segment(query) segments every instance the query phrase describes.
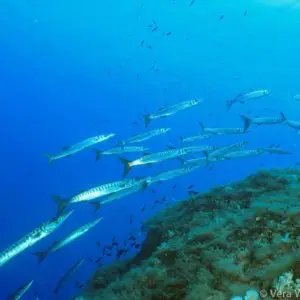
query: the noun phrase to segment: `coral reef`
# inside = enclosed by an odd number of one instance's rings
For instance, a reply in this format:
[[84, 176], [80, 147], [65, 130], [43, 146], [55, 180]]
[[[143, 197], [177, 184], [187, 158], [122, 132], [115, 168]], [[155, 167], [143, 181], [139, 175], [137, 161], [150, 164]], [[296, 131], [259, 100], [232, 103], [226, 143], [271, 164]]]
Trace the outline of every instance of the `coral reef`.
[[[140, 252], [133, 259], [115, 263], [96, 272], [80, 299], [91, 300], [95, 299], [114, 300], [196, 300], [257, 299], [257, 292], [263, 290], [267, 292], [264, 299], [280, 299], [280, 292], [292, 289], [299, 285], [299, 280], [292, 278], [300, 278], [300, 171], [293, 169], [275, 170], [261, 171], [248, 177], [242, 181], [215, 188], [204, 194], [199, 194], [169, 207], [153, 217], [144, 225], [147, 235]], [[272, 289], [278, 291], [278, 294], [270, 295]]]

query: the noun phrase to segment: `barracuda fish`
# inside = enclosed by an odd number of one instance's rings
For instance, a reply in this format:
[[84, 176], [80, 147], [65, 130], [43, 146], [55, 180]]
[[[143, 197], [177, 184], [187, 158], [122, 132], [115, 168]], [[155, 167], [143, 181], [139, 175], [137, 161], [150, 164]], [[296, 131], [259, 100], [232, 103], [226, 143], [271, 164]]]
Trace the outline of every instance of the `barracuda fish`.
[[258, 156], [263, 154], [267, 152], [263, 149], [251, 149], [249, 150], [243, 150], [235, 151], [224, 154], [222, 158], [226, 159], [230, 159], [246, 157], [254, 156]]
[[292, 154], [292, 152], [285, 150], [279, 147], [266, 147], [268, 148], [263, 148], [264, 151], [269, 153], [272, 154], [284, 154], [282, 155], [288, 154]]
[[142, 146], [121, 146], [119, 147], [115, 147], [108, 150], [100, 151], [102, 150], [95, 150], [96, 154], [96, 161], [98, 161], [101, 157], [103, 155], [113, 155], [127, 153], [145, 152], [150, 149]]
[[300, 94], [297, 94], [293, 96], [293, 99], [296, 101], [300, 101]]
[[229, 152], [231, 152], [236, 149], [240, 149], [244, 147], [248, 142], [246, 141], [242, 141], [240, 142], [216, 149], [216, 150], [211, 152], [207, 154], [207, 159], [209, 162], [211, 158], [220, 158], [225, 157], [223, 156]]
[[247, 119], [243, 119], [244, 123], [244, 124], [243, 128], [206, 128], [202, 122], [199, 122], [201, 129], [203, 134], [216, 135], [220, 136], [221, 135], [227, 135], [242, 134], [246, 133], [246, 132], [250, 125], [250, 123]]
[[123, 145], [129, 144], [138, 143], [145, 141], [152, 138], [153, 137], [165, 134], [171, 130], [171, 128], [158, 128], [160, 129], [155, 129], [139, 134], [133, 136], [124, 141], [121, 141], [120, 144]]
[[97, 144], [105, 141], [115, 136], [114, 132], [109, 134], [101, 135], [100, 135], [88, 138], [82, 141], [71, 146], [64, 147], [61, 152], [55, 155], [47, 154], [49, 164], [51, 164], [56, 160], [63, 158], [68, 157], [81, 151], [87, 148], [89, 148]]
[[144, 191], [146, 187], [150, 184], [150, 182], [149, 178], [146, 178], [143, 182], [141, 179], [141, 183], [137, 184], [136, 185], [122, 190], [109, 195], [102, 200], [98, 201], [94, 201], [90, 203], [95, 207], [95, 211], [99, 210], [100, 207], [104, 204], [111, 202], [115, 200], [118, 200], [122, 198], [132, 194], [140, 191]]
[[[206, 166], [207, 164], [207, 157], [197, 157], [199, 158], [195, 158], [187, 160], [186, 160], [183, 162], [185, 166], [186, 165], [192, 164], [201, 166], [202, 165]], [[221, 158], [211, 157], [209, 161], [209, 163], [217, 162], [223, 159]]]
[[211, 137], [213, 135], [209, 134], [202, 134], [198, 135], [185, 138], [181, 136], [180, 139], [182, 143], [190, 143], [201, 140], [207, 139]]
[[205, 146], [200, 146], [176, 148], [174, 147], [168, 146], [169, 150], [153, 153], [142, 157], [132, 161], [123, 158], [119, 158], [122, 163], [124, 167], [123, 176], [126, 176], [128, 173], [134, 166], [150, 164], [156, 163], [172, 159], [180, 159], [182, 163], [181, 155], [182, 156], [192, 153], [198, 152], [202, 152], [205, 154], [217, 148], [213, 146], [209, 146], [203, 145]]
[[61, 226], [74, 211], [69, 211], [54, 218], [42, 224], [31, 232], [1, 252], [0, 253], [0, 267], [2, 266], [14, 257], [23, 252], [34, 245], [41, 240], [49, 235]]
[[227, 109], [229, 110], [232, 106], [233, 104], [237, 103], [241, 103], [243, 104], [249, 101], [250, 100], [258, 99], [270, 95], [271, 91], [267, 89], [263, 89], [259, 90], [251, 91], [252, 92], [237, 95], [234, 99], [227, 101]]
[[160, 173], [155, 176], [150, 178], [150, 184], [152, 184], [156, 182], [160, 182], [170, 180], [177, 177], [185, 175], [199, 168], [201, 166], [197, 165], [190, 165], [184, 167], [175, 169]]
[[86, 259], [82, 258], [77, 261], [76, 262], [60, 279], [57, 283], [55, 288], [53, 291], [54, 294], [58, 294], [59, 290], [63, 287], [70, 278], [79, 268], [85, 261], [85, 260]]
[[25, 293], [29, 290], [32, 285], [34, 281], [35, 280], [32, 280], [30, 281], [16, 290], [15, 292], [7, 297], [7, 300], [18, 300], [22, 298]]
[[198, 104], [204, 102], [201, 100], [195, 99], [193, 100], [183, 101], [173, 105], [166, 107], [164, 107], [160, 109], [155, 113], [148, 114], [144, 115], [144, 119], [145, 127], [147, 127], [152, 120], [163, 118], [176, 114], [178, 112], [194, 106]]
[[37, 256], [39, 263], [40, 263], [47, 257], [50, 252], [55, 252], [77, 239], [86, 233], [98, 224], [98, 223], [104, 218], [100, 217], [80, 227], [69, 234], [64, 238], [60, 240], [55, 242], [45, 251], [40, 251], [33, 254]]
[[215, 146], [207, 145], [203, 145], [201, 146], [196, 146], [184, 147], [185, 150], [187, 154], [192, 153], [202, 152], [206, 155], [208, 153], [217, 149], [217, 147]]
[[300, 121], [286, 120], [285, 123], [286, 124], [290, 127], [296, 129], [298, 129], [299, 131], [300, 127]]
[[94, 187], [85, 191], [79, 193], [69, 199], [64, 199], [59, 196], [54, 196], [53, 199], [57, 205], [58, 207], [58, 213], [59, 213], [65, 209], [67, 205], [74, 203], [90, 201], [100, 197], [108, 195], [119, 191], [133, 186], [139, 183], [141, 179], [139, 178], [131, 178], [129, 179], [122, 179], [122, 180], [109, 183]]
[[167, 160], [174, 159], [187, 154], [186, 148], [181, 148], [177, 149], [170, 149], [165, 151], [153, 153], [148, 155], [146, 155], [137, 159], [132, 161], [123, 158], [119, 158], [123, 165], [124, 169], [123, 176], [126, 176], [131, 169], [135, 166], [142, 165], [151, 164], [164, 161]]
[[285, 117], [284, 113], [280, 112], [280, 117], [256, 117], [252, 119], [249, 118], [243, 115], [240, 116], [244, 121], [245, 122], [243, 123], [248, 125], [247, 129], [251, 124], [262, 125], [267, 125], [278, 124], [282, 123], [286, 121], [286, 117]]

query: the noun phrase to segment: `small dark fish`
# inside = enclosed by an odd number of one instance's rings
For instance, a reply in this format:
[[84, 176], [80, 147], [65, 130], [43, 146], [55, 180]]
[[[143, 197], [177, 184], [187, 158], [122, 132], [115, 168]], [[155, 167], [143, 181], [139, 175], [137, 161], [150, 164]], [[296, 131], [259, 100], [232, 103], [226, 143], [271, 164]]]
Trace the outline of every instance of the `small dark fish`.
[[173, 189], [177, 187], [177, 184], [174, 184], [176, 185], [173, 185], [172, 189], [173, 187]]
[[191, 196], [200, 194], [198, 193], [200, 192], [193, 191], [189, 191], [188, 194]]
[[96, 245], [99, 247], [101, 247], [101, 243], [100, 242], [96, 242]]
[[171, 32], [167, 32], [166, 35], [166, 36], [170, 36], [172, 33]]
[[143, 205], [140, 210], [142, 212], [144, 212], [146, 207], [146, 205]]
[[140, 244], [136, 244], [135, 247], [136, 249], [140, 248]]
[[131, 242], [131, 247], [133, 247], [137, 244], [134, 242], [132, 244]]
[[112, 255], [112, 253], [106, 253], [106, 257], [107, 256], [111, 257]]
[[156, 190], [155, 189], [151, 189], [151, 192], [154, 194], [156, 194]]
[[138, 72], [136, 75], [137, 80], [138, 79], [140, 78], [140, 74]]
[[244, 12], [244, 16], [247, 16], [248, 15], [248, 11], [246, 9]]
[[119, 258], [125, 253], [125, 249], [120, 248], [120, 249], [117, 250], [117, 252], [116, 257]]
[[152, 32], [158, 31], [156, 30], [160, 27], [156, 26], [152, 28]]
[[190, 8], [195, 2], [195, 0], [192, 0], [190, 3]]
[[219, 20], [223, 20], [224, 19], [224, 15], [221, 15], [219, 18]]
[[130, 241], [135, 240], [136, 240], [136, 239], [132, 234], [129, 238], [129, 240], [132, 240]]
[[140, 46], [143, 47], [145, 41], [143, 39], [140, 43]]
[[130, 224], [133, 224], [133, 220], [134, 220], [133, 216], [130, 216]]
[[195, 185], [190, 185], [189, 184], [188, 189], [192, 189], [194, 186]]
[[151, 50], [153, 49], [151, 45], [147, 45], [147, 48]]
[[93, 263], [95, 261], [90, 257], [88, 257], [89, 262]]

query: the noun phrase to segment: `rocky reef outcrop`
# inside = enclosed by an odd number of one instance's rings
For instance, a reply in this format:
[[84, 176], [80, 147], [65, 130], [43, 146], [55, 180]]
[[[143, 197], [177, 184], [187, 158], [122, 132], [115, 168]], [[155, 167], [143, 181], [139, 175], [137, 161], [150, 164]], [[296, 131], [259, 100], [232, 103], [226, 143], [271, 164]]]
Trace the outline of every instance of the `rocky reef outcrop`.
[[[289, 281], [300, 278], [300, 172], [295, 169], [273, 170], [261, 171], [239, 182], [217, 187], [206, 193], [194, 195], [187, 199], [167, 208], [147, 221], [145, 228], [147, 235], [139, 253], [131, 259], [119, 262], [98, 270], [93, 276], [80, 299], [91, 300], [97, 299], [112, 300], [217, 300], [229, 299], [235, 296], [239, 299], [248, 299], [244, 296], [249, 289], [266, 292], [265, 299], [280, 298], [279, 291], [292, 286], [279, 280], [290, 274]], [[271, 290], [276, 294], [270, 295]]]

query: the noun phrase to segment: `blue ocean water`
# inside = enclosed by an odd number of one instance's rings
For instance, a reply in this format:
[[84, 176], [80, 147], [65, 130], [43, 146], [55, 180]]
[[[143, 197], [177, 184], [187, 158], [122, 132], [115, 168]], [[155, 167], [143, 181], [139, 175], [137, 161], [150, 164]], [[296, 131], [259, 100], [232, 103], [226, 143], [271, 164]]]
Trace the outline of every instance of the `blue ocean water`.
[[[87, 150], [72, 157], [60, 160], [49, 166], [45, 154], [58, 152], [61, 148], [97, 134], [115, 132], [117, 137], [100, 145], [99, 149], [107, 149], [120, 140], [144, 131], [143, 116], [145, 112], [152, 112], [163, 106], [194, 98], [203, 98], [203, 103], [192, 109], [181, 112], [169, 118], [153, 121], [148, 128], [171, 127], [171, 133], [143, 143], [154, 152], [164, 149], [167, 144], [180, 145], [179, 136], [195, 135], [200, 131], [199, 120], [209, 127], [242, 127], [239, 115], [262, 116], [277, 116], [282, 111], [290, 119], [299, 120], [299, 105], [292, 96], [300, 92], [299, 78], [300, 62], [300, 7], [297, 1], [247, 0], [241, 1], [197, 0], [191, 5], [189, 0], [147, 1], [48, 1], [3, 1], [0, 8], [1, 44], [0, 54], [1, 76], [0, 85], [1, 159], [0, 250], [5, 248], [56, 214], [56, 207], [51, 198], [55, 194], [65, 197], [99, 184], [119, 180], [122, 176], [122, 165], [116, 156], [106, 156], [96, 163], [94, 151]], [[196, 191], [204, 191], [213, 186], [240, 179], [261, 168], [292, 166], [300, 160], [298, 152], [299, 135], [297, 131], [282, 125], [254, 127], [244, 137], [254, 149], [276, 143], [294, 154], [284, 156], [272, 155], [220, 163], [210, 170], [203, 168], [186, 176], [150, 188], [145, 191], [103, 206], [96, 215], [90, 205], [80, 205], [70, 220], [51, 236], [0, 268], [0, 299], [4, 299], [21, 285], [32, 279], [35, 283], [23, 299], [35, 299], [35, 292], [40, 299], [69, 299], [80, 292], [74, 285], [75, 280], [85, 283], [96, 269], [96, 265], [87, 260], [73, 278], [56, 297], [52, 293], [57, 281], [79, 257], [99, 257], [100, 250], [94, 243], [109, 244], [114, 236], [121, 244], [131, 231], [140, 232], [141, 224], [147, 217], [160, 210], [163, 206], [152, 207], [153, 200], [166, 196], [170, 203], [187, 197], [187, 186], [194, 183]], [[34, 252], [45, 249], [58, 239], [96, 216], [103, 216], [103, 221], [85, 236], [48, 257], [42, 264], [38, 265]], [[238, 94], [261, 88], [271, 89], [272, 93], [269, 97], [243, 105], [236, 105], [228, 112], [224, 103]], [[146, 176], [179, 166], [179, 162], [171, 161], [150, 167], [137, 167], [129, 176]], [[241, 140], [240, 136], [214, 137], [213, 145], [229, 144]], [[155, 31], [149, 27], [154, 21], [159, 28]], [[146, 207], [144, 214], [139, 210], [145, 203]], [[104, 259], [108, 263], [114, 259], [108, 257]], [[125, 155], [132, 159], [138, 155]]]

